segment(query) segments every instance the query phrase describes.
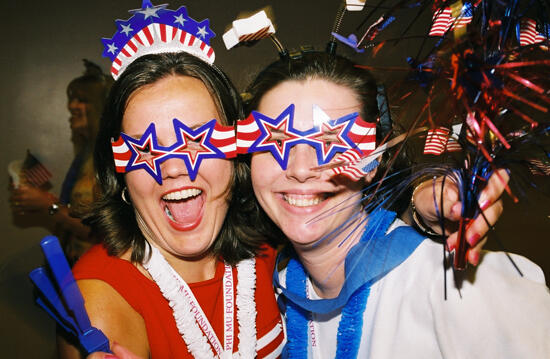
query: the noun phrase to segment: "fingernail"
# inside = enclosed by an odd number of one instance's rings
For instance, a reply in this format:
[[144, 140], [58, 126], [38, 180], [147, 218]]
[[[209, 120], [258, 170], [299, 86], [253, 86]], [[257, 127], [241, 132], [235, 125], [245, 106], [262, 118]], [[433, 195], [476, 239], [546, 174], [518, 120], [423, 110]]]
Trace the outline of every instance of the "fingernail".
[[480, 253], [478, 251], [474, 251], [469, 253], [469, 259], [471, 264], [475, 266], [477, 266], [479, 262]]
[[474, 234], [470, 236], [467, 240], [470, 245], [470, 246], [474, 246], [478, 241], [480, 239], [480, 235], [478, 233], [474, 233]]
[[452, 243], [448, 245], [449, 252], [454, 252], [456, 250], [456, 246], [455, 243]]
[[104, 357], [104, 359], [117, 359], [119, 358], [115, 355], [111, 354], [105, 354]]

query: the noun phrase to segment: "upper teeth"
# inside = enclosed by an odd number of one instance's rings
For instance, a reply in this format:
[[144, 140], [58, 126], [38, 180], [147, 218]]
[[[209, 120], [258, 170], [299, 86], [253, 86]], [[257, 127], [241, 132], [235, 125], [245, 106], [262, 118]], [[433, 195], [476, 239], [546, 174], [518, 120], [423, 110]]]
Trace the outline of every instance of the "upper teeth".
[[169, 193], [161, 197], [165, 200], [181, 200], [185, 199], [199, 195], [202, 191], [201, 190], [196, 188], [191, 188], [193, 189], [186, 189]]
[[312, 206], [319, 204], [322, 200], [323, 199], [319, 197], [309, 198], [300, 198], [290, 197], [287, 195], [284, 196], [285, 201], [291, 205], [299, 207], [303, 207]]

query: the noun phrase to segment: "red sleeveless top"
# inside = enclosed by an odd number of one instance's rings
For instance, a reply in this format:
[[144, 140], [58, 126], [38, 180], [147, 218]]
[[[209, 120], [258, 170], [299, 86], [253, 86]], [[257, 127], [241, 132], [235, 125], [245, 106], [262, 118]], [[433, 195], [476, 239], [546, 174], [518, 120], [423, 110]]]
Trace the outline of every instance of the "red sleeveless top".
[[[144, 319], [148, 336], [151, 358], [192, 358], [177, 328], [171, 308], [155, 283], [146, 277], [131, 263], [116, 257], [108, 256], [103, 245], [96, 245], [83, 255], [73, 268], [75, 279], [98, 279], [104, 281], [117, 291]], [[272, 284], [272, 277], [276, 251], [266, 245], [256, 258], [256, 289], [255, 293], [256, 307], [257, 352], [258, 358], [267, 357], [278, 357], [284, 344], [284, 336], [281, 317], [277, 305]], [[223, 296], [223, 281], [224, 263], [218, 262], [214, 279], [188, 284], [220, 340], [223, 344], [223, 313], [224, 309]], [[238, 325], [234, 325], [234, 351], [238, 351]], [[237, 275], [236, 269], [233, 267], [234, 293], [236, 293]], [[235, 323], [238, 324], [235, 311]]]

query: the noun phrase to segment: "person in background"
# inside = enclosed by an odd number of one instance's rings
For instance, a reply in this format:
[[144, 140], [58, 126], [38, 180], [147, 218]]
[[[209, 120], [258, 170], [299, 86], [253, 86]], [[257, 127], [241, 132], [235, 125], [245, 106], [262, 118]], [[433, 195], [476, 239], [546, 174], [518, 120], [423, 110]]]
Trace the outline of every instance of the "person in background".
[[84, 74], [72, 80], [67, 87], [67, 107], [70, 113], [69, 121], [74, 152], [74, 158], [66, 175], [59, 195], [54, 194], [46, 188], [33, 186], [28, 183], [21, 183], [17, 188], [11, 184], [9, 200], [12, 212], [16, 223], [23, 227], [43, 227], [59, 238], [70, 263], [74, 263], [79, 256], [88, 248], [93, 240], [90, 235], [90, 227], [83, 224], [80, 218], [94, 199], [95, 184], [92, 157], [95, 138], [98, 130], [99, 122], [112, 81], [111, 77], [105, 75], [99, 66], [84, 59], [85, 70]]

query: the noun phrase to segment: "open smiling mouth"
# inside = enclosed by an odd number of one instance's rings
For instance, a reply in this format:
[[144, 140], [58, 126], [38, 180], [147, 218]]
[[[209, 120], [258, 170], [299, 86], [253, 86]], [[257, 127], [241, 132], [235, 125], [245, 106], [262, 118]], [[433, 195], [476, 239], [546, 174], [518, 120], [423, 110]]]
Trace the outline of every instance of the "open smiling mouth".
[[201, 189], [197, 188], [187, 188], [168, 193], [162, 196], [162, 201], [164, 212], [169, 220], [169, 222], [176, 230], [190, 230], [199, 225], [203, 215], [203, 209], [205, 201], [205, 195]]
[[321, 193], [313, 195], [305, 195], [291, 194], [287, 193], [283, 195], [283, 200], [292, 206], [299, 207], [310, 207], [315, 206], [326, 200], [326, 199], [332, 195], [328, 193]]

